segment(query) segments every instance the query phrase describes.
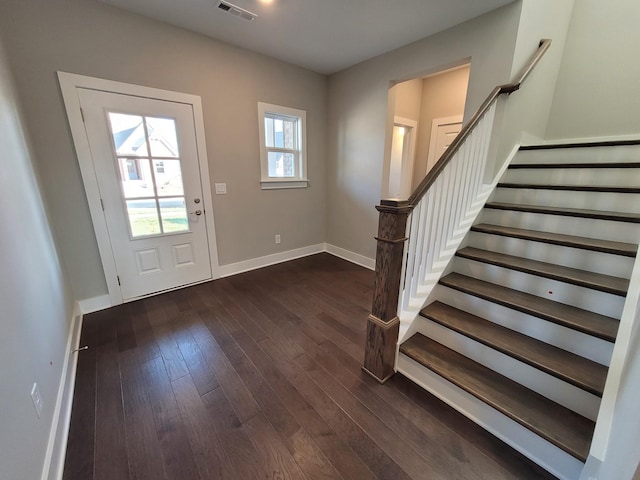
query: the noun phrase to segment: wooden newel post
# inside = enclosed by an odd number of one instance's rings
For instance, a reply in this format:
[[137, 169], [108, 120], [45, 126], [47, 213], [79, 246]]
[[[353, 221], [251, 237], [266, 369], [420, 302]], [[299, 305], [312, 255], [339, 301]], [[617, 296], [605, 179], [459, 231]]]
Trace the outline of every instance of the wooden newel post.
[[379, 224], [377, 240], [376, 267], [371, 314], [368, 319], [363, 370], [382, 383], [392, 376], [394, 372], [395, 355], [399, 331], [399, 320], [397, 314], [404, 248], [407, 220], [411, 208], [407, 202], [384, 200], [376, 208], [379, 212]]

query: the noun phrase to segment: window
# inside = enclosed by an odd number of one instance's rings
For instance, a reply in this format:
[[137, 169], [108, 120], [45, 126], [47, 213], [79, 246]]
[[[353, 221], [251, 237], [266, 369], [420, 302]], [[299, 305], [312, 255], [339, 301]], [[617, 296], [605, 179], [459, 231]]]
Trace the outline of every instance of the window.
[[263, 189], [296, 188], [301, 188], [309, 186], [306, 171], [306, 112], [301, 110], [262, 103], [258, 103], [260, 144], [261, 174], [261, 184]]
[[107, 112], [119, 168], [122, 197], [128, 217], [131, 239], [156, 235], [185, 232], [190, 230], [185, 198], [177, 137], [176, 123], [173, 118], [156, 117], [123, 113]]

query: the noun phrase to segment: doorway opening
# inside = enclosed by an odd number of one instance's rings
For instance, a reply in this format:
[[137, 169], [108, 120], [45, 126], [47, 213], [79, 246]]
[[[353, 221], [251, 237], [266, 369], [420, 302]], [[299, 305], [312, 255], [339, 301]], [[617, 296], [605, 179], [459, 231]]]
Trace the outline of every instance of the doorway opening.
[[437, 161], [460, 130], [463, 121], [470, 71], [470, 64], [466, 63], [460, 66], [395, 84], [389, 90], [388, 134], [385, 149], [385, 178], [383, 182], [383, 197], [406, 199]]

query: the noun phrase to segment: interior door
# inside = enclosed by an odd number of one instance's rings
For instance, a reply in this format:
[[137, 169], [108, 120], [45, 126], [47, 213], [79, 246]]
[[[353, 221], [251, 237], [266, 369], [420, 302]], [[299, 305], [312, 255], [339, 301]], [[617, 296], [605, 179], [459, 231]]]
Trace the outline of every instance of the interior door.
[[96, 174], [104, 215], [123, 299], [128, 300], [212, 278], [210, 256], [206, 225], [208, 212], [204, 211], [193, 107], [187, 104], [80, 88], [78, 94], [83, 114], [86, 133]]
[[455, 116], [453, 117], [441, 118], [433, 120], [428, 161], [427, 166], [427, 172], [431, 169], [436, 162], [444, 153], [462, 129], [462, 116]]

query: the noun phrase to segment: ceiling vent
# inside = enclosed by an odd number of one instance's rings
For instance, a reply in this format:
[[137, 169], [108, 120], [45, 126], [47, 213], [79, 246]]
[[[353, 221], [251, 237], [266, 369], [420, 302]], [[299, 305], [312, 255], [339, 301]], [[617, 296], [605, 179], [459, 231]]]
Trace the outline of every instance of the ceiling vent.
[[247, 21], [251, 21], [255, 19], [257, 15], [247, 10], [241, 8], [233, 4], [223, 1], [219, 1], [218, 8], [232, 15], [240, 18]]

